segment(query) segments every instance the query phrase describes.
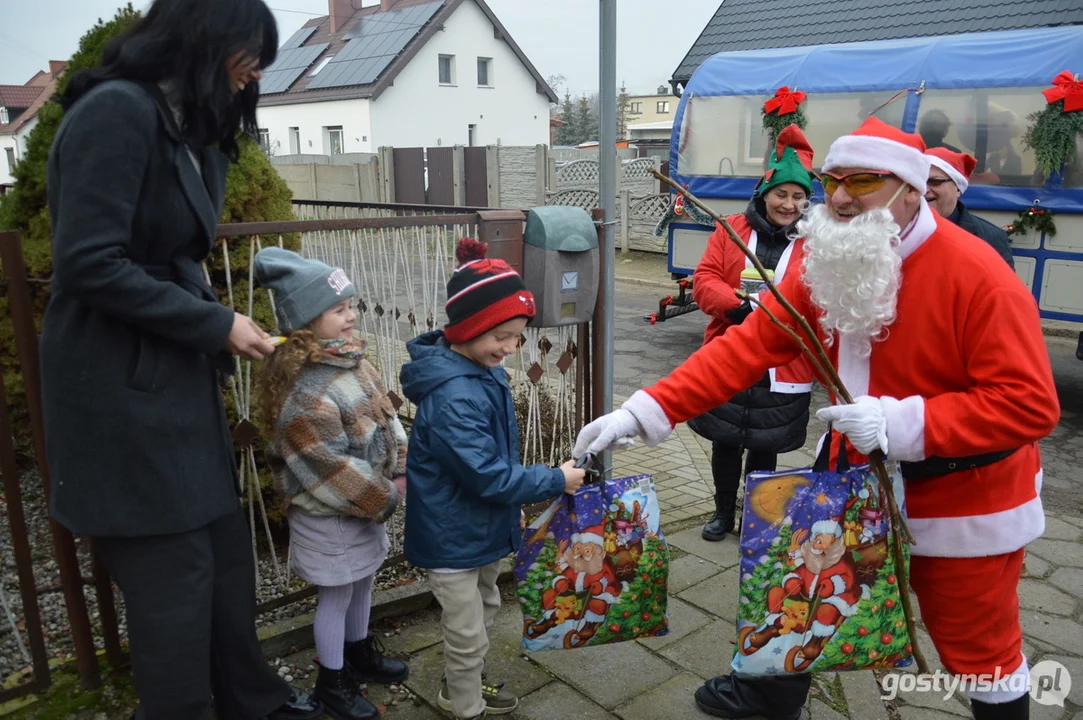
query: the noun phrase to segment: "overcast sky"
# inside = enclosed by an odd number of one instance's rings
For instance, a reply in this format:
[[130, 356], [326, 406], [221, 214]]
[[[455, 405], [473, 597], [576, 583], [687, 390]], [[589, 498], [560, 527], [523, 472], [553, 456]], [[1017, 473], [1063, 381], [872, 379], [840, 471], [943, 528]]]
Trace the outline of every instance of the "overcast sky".
[[[487, 0], [492, 9], [543, 76], [564, 75], [573, 94], [596, 92], [598, 85], [598, 3], [587, 0]], [[718, 6], [720, 0], [618, 0], [617, 86], [624, 80], [630, 93], [651, 93], [667, 81]], [[77, 48], [79, 38], [100, 18], [112, 17], [125, 0], [0, 0], [0, 84], [23, 84], [39, 70], [46, 70], [49, 60], [67, 60]], [[327, 14], [327, 0], [268, 0], [276, 15], [282, 41], [311, 17]], [[137, 10], [149, 6], [149, 0], [133, 0]]]

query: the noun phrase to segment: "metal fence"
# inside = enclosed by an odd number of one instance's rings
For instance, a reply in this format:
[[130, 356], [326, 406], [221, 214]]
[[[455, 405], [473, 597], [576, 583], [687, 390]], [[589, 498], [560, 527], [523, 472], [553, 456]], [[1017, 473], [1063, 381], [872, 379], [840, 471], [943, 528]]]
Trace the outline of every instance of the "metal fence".
[[[412, 410], [401, 394], [397, 370], [406, 358], [405, 341], [439, 324], [446, 281], [453, 267], [455, 242], [464, 235], [491, 241], [489, 254], [522, 266], [522, 221], [509, 223], [507, 210], [490, 217], [473, 209], [302, 202], [294, 204], [298, 217], [322, 215], [321, 219], [219, 225], [215, 249], [227, 267], [225, 287], [215, 287], [232, 307], [236, 296], [248, 305], [234, 309], [251, 314], [262, 292], [273, 307], [273, 295], [263, 290], [233, 293], [229, 261], [246, 248], [250, 267], [248, 282], [252, 287], [251, 259], [263, 246], [282, 243], [285, 236], [299, 233], [302, 253], [343, 267], [356, 285], [361, 329], [392, 400], [408, 424]], [[126, 662], [111, 581], [87, 539], [77, 539], [51, 518], [31, 518], [29, 522], [49, 522], [52, 546], [44, 550], [56, 565], [60, 582], [44, 586], [35, 579], [35, 558], [30, 543], [8, 399], [0, 385], [0, 471], [3, 477], [9, 538], [1, 538], [0, 554], [12, 552], [18, 581], [18, 597], [9, 597], [0, 584], [1, 623], [13, 634], [30, 671], [0, 691], [0, 702], [43, 690], [50, 685], [50, 643], [42, 621], [39, 599], [45, 594], [62, 593], [70, 631], [63, 634], [73, 650], [82, 684], [89, 689], [100, 685], [99, 645], [111, 667], [121, 668]], [[591, 386], [600, 380], [591, 373], [591, 348], [598, 323], [550, 329], [528, 329], [521, 339], [520, 350], [509, 363], [519, 416], [524, 419], [524, 461], [554, 463], [571, 443], [574, 430], [597, 411]], [[0, 287], [7, 299], [27, 401], [38, 472], [47, 501], [50, 487], [43, 432], [37, 335], [33, 307], [33, 294], [48, 292], [48, 282], [28, 278], [18, 233], [0, 233], [0, 262], [5, 280]], [[315, 587], [290, 588], [288, 562], [274, 542], [260, 486], [261, 464], [252, 432], [235, 432], [240, 470], [252, 534], [253, 553], [270, 563], [286, 591], [259, 605], [259, 613], [274, 611], [314, 595]], [[253, 363], [237, 359], [228, 384], [239, 425], [251, 425]], [[388, 524], [393, 544], [386, 565], [405, 562], [401, 552], [401, 512]], [[605, 310], [600, 297], [595, 317]], [[88, 607], [96, 607], [94, 625]]]

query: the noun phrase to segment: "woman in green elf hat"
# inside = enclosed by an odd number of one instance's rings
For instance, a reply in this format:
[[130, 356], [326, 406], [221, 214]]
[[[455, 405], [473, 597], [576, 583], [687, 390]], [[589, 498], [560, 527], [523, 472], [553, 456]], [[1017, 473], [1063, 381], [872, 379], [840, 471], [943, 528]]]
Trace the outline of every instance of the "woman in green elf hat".
[[[776, 470], [777, 454], [794, 450], [804, 445], [809, 414], [813, 370], [801, 356], [788, 366], [771, 369], [756, 385], [688, 423], [696, 433], [712, 442], [712, 465], [716, 511], [702, 531], [703, 539], [720, 542], [735, 526], [736, 498], [742, 475], [742, 457], [747, 449], [744, 472]], [[744, 213], [727, 217], [727, 221], [779, 283], [786, 272], [800, 271], [790, 266], [793, 228], [812, 193], [812, 148], [797, 125], [789, 125], [779, 135], [767, 169]], [[693, 276], [693, 298], [701, 309], [712, 317], [704, 335], [704, 345], [743, 321], [756, 307], [735, 293], [743, 288], [755, 295], [761, 290], [758, 273], [720, 225], [713, 234]]]

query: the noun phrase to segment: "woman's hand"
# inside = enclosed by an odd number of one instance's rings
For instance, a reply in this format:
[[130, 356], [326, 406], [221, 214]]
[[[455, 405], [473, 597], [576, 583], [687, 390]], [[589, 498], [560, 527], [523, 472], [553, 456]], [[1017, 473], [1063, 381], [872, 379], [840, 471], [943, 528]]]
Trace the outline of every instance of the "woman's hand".
[[393, 478], [392, 483], [396, 488], [398, 492], [400, 502], [405, 498], [407, 485], [407, 480], [405, 475], [400, 475]]
[[270, 335], [264, 331], [250, 318], [235, 312], [232, 328], [227, 338], [226, 347], [231, 354], [239, 356], [245, 359], [259, 361], [270, 355], [274, 352], [274, 347], [269, 341]]

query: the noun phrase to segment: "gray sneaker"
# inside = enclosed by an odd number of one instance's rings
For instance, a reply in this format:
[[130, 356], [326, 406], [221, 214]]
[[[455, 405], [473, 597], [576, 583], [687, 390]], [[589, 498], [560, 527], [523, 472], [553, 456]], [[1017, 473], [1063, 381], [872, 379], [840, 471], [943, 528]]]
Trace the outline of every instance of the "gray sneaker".
[[[507, 714], [515, 711], [519, 704], [519, 699], [509, 691], [504, 689], [504, 683], [493, 683], [483, 678], [482, 687], [482, 693], [486, 708], [482, 716]], [[447, 686], [446, 676], [441, 681], [438, 697], [438, 705], [445, 711], [452, 711]]]

